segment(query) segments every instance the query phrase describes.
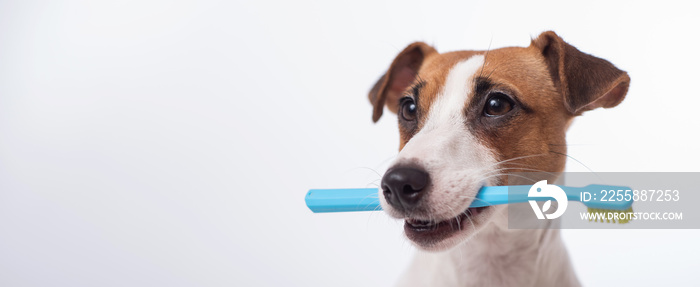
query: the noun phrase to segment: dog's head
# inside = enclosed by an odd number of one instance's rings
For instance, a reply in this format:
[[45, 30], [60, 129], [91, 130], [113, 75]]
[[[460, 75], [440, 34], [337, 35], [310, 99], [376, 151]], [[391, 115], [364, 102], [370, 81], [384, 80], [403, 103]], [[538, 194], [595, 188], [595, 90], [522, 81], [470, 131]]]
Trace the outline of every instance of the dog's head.
[[404, 219], [406, 236], [425, 250], [444, 250], [466, 240], [488, 223], [496, 211], [496, 207], [468, 208], [482, 185], [506, 185], [506, 174], [532, 171], [555, 172], [563, 171], [566, 159], [565, 132], [574, 117], [598, 107], [609, 108], [618, 105], [626, 95], [630, 81], [628, 75], [605, 60], [581, 52], [564, 41], [553, 32], [545, 32], [533, 40], [529, 48], [512, 47], [486, 51], [461, 51], [440, 54], [432, 46], [419, 42], [409, 45], [395, 58], [388, 70], [371, 89], [369, 98], [374, 107], [373, 119], [375, 123], [381, 116], [384, 107], [397, 114], [400, 134], [400, 153], [383, 177], [380, 192], [381, 206], [393, 217]]

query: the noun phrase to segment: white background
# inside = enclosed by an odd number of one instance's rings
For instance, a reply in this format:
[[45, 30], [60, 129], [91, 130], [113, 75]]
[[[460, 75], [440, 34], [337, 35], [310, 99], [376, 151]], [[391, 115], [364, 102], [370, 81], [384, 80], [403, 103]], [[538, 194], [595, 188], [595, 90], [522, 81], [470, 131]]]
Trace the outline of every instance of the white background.
[[[627, 99], [617, 108], [590, 112], [576, 121], [569, 132], [569, 171], [698, 171], [698, 87], [698, 9], [666, 1], [653, 6], [637, 1], [624, 2], [471, 2], [291, 1], [160, 1], [0, 1], [0, 286], [386, 286], [394, 282], [411, 257], [414, 248], [402, 235], [402, 225], [382, 213], [312, 214], [304, 205], [303, 197], [308, 188], [373, 187], [398, 149], [396, 120], [387, 112], [377, 125], [373, 124], [366, 92], [403, 47], [418, 39], [432, 44], [440, 51], [525, 46], [542, 31], [552, 29], [578, 49], [607, 59], [630, 74], [632, 82]], [[623, 286], [688, 285], [697, 279], [699, 230], [565, 230], [563, 234], [581, 281], [588, 286]]]

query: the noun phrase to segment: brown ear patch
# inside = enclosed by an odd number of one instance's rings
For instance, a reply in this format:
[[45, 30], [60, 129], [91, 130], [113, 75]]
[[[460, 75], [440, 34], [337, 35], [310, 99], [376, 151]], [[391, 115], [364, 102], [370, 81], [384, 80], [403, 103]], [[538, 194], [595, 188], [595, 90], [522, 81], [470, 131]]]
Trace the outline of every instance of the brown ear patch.
[[[379, 101], [379, 97], [380, 91], [385, 83], [387, 75], [386, 73], [381, 76], [373, 86], [370, 91], [368, 96], [370, 102], [375, 108], [378, 104], [379, 105], [383, 106], [384, 102], [380, 103]], [[378, 120], [374, 120], [375, 122]], [[381, 112], [380, 115], [381, 117]]]
[[616, 106], [624, 99], [629, 87], [630, 79], [627, 73], [617, 68], [608, 61], [582, 52], [565, 42], [555, 32], [549, 31], [543, 33], [533, 40], [531, 46], [538, 48], [544, 58], [555, 86], [559, 89], [564, 98], [566, 109], [573, 114], [578, 115], [585, 111], [600, 107], [607, 108]]
[[430, 54], [438, 52], [434, 48], [422, 42], [415, 42], [406, 47], [394, 60], [388, 70], [374, 85], [368, 95], [369, 100], [373, 107], [373, 114], [372, 118], [375, 123], [381, 118], [385, 104], [392, 112], [396, 113], [398, 109], [398, 102], [403, 92], [413, 83], [416, 78], [425, 58]]

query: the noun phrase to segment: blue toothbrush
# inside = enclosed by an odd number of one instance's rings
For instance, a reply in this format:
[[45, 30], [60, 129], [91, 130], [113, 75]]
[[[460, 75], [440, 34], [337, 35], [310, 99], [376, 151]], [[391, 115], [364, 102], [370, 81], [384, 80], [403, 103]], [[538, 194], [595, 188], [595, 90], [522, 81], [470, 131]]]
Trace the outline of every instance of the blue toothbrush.
[[[305, 197], [307, 207], [314, 213], [367, 211], [374, 211], [381, 210], [377, 188], [356, 188], [352, 189], [310, 189]], [[623, 191], [631, 188], [622, 186], [598, 185], [593, 184], [583, 187], [558, 186], [564, 190], [569, 201], [580, 201], [590, 209], [596, 209], [622, 211], [630, 208], [633, 202], [632, 197], [620, 196], [604, 196], [601, 191]], [[552, 197], [527, 197], [532, 185], [519, 185], [517, 186], [485, 186], [481, 188], [470, 207], [471, 208], [513, 203], [519, 203], [531, 200], [541, 201], [550, 200]]]

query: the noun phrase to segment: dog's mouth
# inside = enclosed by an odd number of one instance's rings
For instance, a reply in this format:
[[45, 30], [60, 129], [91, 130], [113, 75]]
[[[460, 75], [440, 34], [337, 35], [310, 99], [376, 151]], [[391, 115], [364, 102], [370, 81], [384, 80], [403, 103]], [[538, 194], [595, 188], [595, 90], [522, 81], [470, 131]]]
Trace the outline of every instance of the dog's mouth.
[[405, 218], [404, 230], [407, 237], [411, 240], [422, 246], [432, 246], [449, 238], [462, 231], [470, 230], [474, 230], [477, 226], [479, 222], [474, 220], [476, 216], [485, 212], [490, 207], [478, 207], [474, 208], [467, 208], [465, 211], [454, 217], [446, 220], [438, 221], [425, 220], [409, 218]]

